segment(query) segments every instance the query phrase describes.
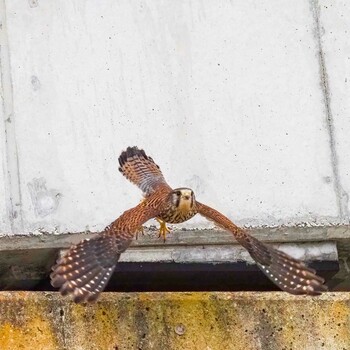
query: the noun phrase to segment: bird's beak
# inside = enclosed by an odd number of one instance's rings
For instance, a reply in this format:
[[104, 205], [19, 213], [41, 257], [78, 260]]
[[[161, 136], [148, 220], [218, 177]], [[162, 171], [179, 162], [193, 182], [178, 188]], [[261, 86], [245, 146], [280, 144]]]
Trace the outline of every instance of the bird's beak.
[[181, 197], [185, 200], [189, 200], [190, 198], [190, 196], [188, 195], [184, 195]]

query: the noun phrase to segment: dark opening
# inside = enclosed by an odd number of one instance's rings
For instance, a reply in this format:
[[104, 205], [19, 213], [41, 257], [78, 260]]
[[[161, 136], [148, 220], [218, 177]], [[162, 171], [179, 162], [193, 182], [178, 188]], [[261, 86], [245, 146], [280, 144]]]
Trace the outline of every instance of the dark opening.
[[[127, 263], [120, 262], [117, 267], [105, 291], [122, 291], [126, 292], [147, 291], [272, 291], [279, 290], [259, 269], [256, 265], [252, 265], [245, 262], [219, 263], [215, 264], [210, 263]], [[58, 253], [58, 249], [38, 249], [34, 250], [8, 251], [0, 251], [0, 289], [7, 290], [55, 291], [50, 284], [49, 275], [51, 268], [55, 261]], [[335, 261], [316, 261], [308, 264], [308, 265], [316, 270], [318, 274], [328, 280], [338, 272], [339, 264]]]

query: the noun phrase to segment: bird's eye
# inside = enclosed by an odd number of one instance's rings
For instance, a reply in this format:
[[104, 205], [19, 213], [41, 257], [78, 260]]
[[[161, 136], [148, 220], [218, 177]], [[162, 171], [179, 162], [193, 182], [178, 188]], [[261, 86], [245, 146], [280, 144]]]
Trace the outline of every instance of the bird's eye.
[[181, 191], [177, 191], [176, 194], [177, 196], [181, 196]]

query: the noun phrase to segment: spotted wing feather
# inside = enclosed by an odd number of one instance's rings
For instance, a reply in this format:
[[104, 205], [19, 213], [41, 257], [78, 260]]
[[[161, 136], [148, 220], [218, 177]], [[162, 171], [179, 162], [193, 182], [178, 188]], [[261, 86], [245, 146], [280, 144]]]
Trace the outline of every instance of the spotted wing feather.
[[86, 301], [89, 302], [96, 300], [107, 284], [113, 272], [121, 254], [128, 248], [137, 229], [145, 222], [151, 218], [157, 216], [161, 199], [158, 201], [156, 196], [152, 196], [137, 206], [126, 211], [100, 234], [94, 238], [84, 240], [70, 248], [63, 257], [59, 258], [50, 276], [52, 286], [59, 289], [62, 295], [69, 294], [73, 296], [73, 300], [78, 303]]
[[303, 262], [292, 257], [274, 248], [263, 243], [235, 225], [226, 217], [214, 209], [197, 202], [197, 207], [198, 213], [210, 220], [215, 222], [219, 226], [232, 233], [240, 244], [246, 249], [262, 271], [271, 281], [283, 290], [293, 294], [301, 294], [318, 295], [328, 290], [324, 283], [324, 279], [316, 275], [316, 271], [306, 266]]
[[69, 249], [65, 255], [57, 260], [57, 264], [53, 267], [53, 271], [50, 276], [52, 286], [59, 288], [62, 295], [72, 294], [75, 302], [92, 301], [96, 300], [99, 294], [105, 287], [113, 273], [115, 266], [121, 254], [130, 244], [131, 240], [120, 239], [116, 236], [105, 233], [95, 238], [84, 240]]
[[118, 160], [120, 165], [119, 170], [127, 179], [138, 186], [143, 192], [146, 197], [150, 195], [154, 192], [161, 187], [166, 187], [170, 189], [169, 185], [167, 184], [159, 167], [153, 160], [151, 157], [147, 156], [143, 149], [142, 151], [135, 146], [133, 147], [129, 147], [124, 151], [120, 155]]

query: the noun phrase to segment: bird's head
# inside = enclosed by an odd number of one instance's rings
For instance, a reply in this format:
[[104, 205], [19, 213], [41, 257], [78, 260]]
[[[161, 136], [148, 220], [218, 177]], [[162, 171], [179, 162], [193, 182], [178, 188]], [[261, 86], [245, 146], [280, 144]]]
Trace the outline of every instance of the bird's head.
[[194, 192], [191, 189], [187, 188], [176, 188], [178, 189], [174, 189], [171, 193], [171, 198], [172, 204], [181, 210], [188, 210], [192, 208], [194, 204], [195, 198]]

